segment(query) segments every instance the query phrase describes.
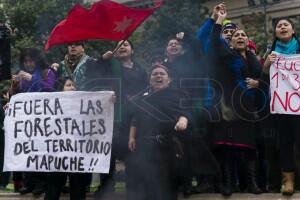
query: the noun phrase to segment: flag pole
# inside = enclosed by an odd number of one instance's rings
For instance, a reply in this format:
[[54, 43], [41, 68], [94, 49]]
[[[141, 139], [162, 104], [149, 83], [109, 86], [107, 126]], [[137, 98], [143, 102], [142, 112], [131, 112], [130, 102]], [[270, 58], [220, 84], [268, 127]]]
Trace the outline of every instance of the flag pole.
[[115, 49], [114, 49], [112, 53], [113, 53], [113, 56], [116, 52], [116, 51], [120, 49], [120, 48], [124, 43], [127, 39], [127, 38], [123, 40], [122, 41]]

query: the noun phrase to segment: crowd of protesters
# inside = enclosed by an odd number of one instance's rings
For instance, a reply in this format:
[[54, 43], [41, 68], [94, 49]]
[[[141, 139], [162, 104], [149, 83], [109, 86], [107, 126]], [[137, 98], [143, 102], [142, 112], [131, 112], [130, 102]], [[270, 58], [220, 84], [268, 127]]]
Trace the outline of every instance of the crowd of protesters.
[[[226, 20], [227, 13], [225, 4], [221, 3], [215, 6], [211, 17], [205, 20], [196, 34], [179, 32], [166, 41], [165, 53], [156, 53], [148, 66], [142, 66], [134, 60], [134, 45], [128, 40], [120, 41], [113, 51], [108, 51], [97, 59], [86, 55], [84, 42], [70, 43], [63, 61], [51, 64], [47, 63], [43, 52], [35, 48], [27, 48], [22, 51], [20, 58], [20, 70], [12, 76], [11, 86], [2, 92], [0, 123], [3, 127], [5, 105], [12, 95], [23, 92], [86, 91], [113, 90], [116, 94], [114, 126], [110, 167], [109, 174], [100, 174], [100, 185], [94, 197], [99, 199], [114, 192], [116, 160], [121, 160], [125, 166], [126, 198], [130, 200], [176, 200], [180, 191], [186, 197], [198, 192], [218, 192], [228, 197], [235, 192], [245, 192], [256, 194], [281, 191], [282, 195], [292, 195], [295, 190], [296, 169], [295, 160], [299, 155], [298, 146], [300, 139], [297, 133], [300, 128], [298, 115], [270, 115], [269, 106], [269, 82], [268, 75], [271, 64], [275, 61], [277, 55], [273, 51], [285, 54], [298, 54], [300, 47], [299, 40], [295, 34], [293, 24], [289, 19], [283, 18], [276, 21], [274, 28], [274, 41], [264, 60], [258, 58], [255, 43], [249, 39], [247, 33], [235, 24]], [[45, 192], [45, 200], [56, 200], [65, 189], [68, 177], [71, 200], [83, 200], [92, 180], [92, 174], [28, 172], [13, 172], [13, 179], [16, 193], [40, 195]], [[4, 132], [1, 128], [0, 141], [0, 164], [3, 165]], [[5, 188], [8, 183], [9, 173], [5, 172], [0, 175], [0, 187]], [[271, 130], [275, 133], [271, 142], [265, 138], [266, 132]], [[276, 182], [274, 176], [282, 172], [282, 181]]]

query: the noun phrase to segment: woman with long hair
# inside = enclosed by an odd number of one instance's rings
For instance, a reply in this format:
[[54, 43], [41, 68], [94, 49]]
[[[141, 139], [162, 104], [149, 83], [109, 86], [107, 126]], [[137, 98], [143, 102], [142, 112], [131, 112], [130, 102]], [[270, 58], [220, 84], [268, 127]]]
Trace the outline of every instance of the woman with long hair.
[[36, 48], [26, 48], [22, 50], [20, 57], [20, 70], [17, 74], [13, 75], [13, 81], [17, 81], [19, 83], [16, 92], [34, 92], [49, 91], [53, 91], [54, 84], [56, 76], [54, 70], [50, 69], [47, 61], [43, 52]]
[[220, 164], [222, 171], [221, 191], [223, 195], [230, 195], [235, 191], [234, 174], [236, 171], [235, 167], [237, 162], [236, 156], [239, 155], [245, 159], [246, 163], [247, 189], [249, 193], [259, 194], [262, 192], [257, 184], [256, 163], [257, 156], [256, 143], [256, 131], [255, 122], [258, 118], [255, 97], [259, 91], [258, 88], [261, 75], [261, 66], [255, 55], [247, 49], [248, 41], [248, 37], [244, 30], [238, 29], [231, 34], [230, 45], [224, 45], [220, 39], [222, 24], [227, 15], [226, 10], [220, 10], [218, 13], [218, 18], [213, 28], [211, 38], [212, 44], [218, 59], [222, 60], [226, 63], [225, 68], [221, 69], [222, 75], [219, 80], [224, 90], [220, 104], [222, 120], [214, 124], [213, 131], [216, 156]]
[[[20, 71], [16, 74], [12, 76], [11, 94], [15, 94], [21, 92], [48, 92], [54, 90], [54, 86], [56, 75], [54, 71], [50, 69], [44, 54], [43, 52], [36, 48], [26, 48], [21, 51], [20, 60]], [[46, 177], [44, 173], [25, 172], [24, 185], [19, 191], [22, 194], [30, 193], [31, 192], [35, 195], [39, 195], [43, 193], [45, 189], [46, 183]], [[18, 175], [19, 179], [21, 174], [17, 173], [13, 175]]]
[[[135, 173], [134, 168], [130, 167], [130, 163], [127, 160], [128, 150], [127, 145], [130, 120], [132, 117], [132, 109], [131, 98], [142, 91], [147, 87], [147, 74], [144, 68], [143, 68], [134, 60], [134, 45], [128, 40], [121, 40], [116, 45], [115, 50], [106, 52], [97, 62], [87, 68], [87, 76], [91, 81], [86, 84], [93, 89], [100, 85], [103, 87], [98, 89], [109, 88], [115, 91], [116, 95], [116, 100], [114, 126], [113, 148], [112, 152], [110, 170], [109, 174], [101, 174], [100, 178], [101, 186], [95, 195], [99, 198], [106, 193], [114, 192], [114, 180], [113, 176], [115, 172], [115, 163], [116, 159], [124, 161], [126, 166], [126, 173]], [[131, 187], [127, 178], [126, 187]]]
[[[294, 192], [294, 187], [295, 171], [296, 169], [294, 161], [294, 154], [295, 156], [294, 148], [299, 146], [300, 142], [299, 134], [300, 128], [299, 122], [300, 118], [298, 115], [277, 115], [273, 115], [273, 119], [279, 123], [274, 123], [279, 133], [280, 143], [280, 160], [282, 172], [282, 180], [281, 193], [284, 195], [292, 195]], [[300, 43], [298, 38], [295, 33], [294, 26], [291, 20], [287, 18], [282, 18], [275, 21], [274, 35], [275, 37], [271, 48], [271, 52], [268, 56], [264, 64], [264, 72], [268, 74], [270, 69], [271, 64], [274, 63], [278, 55], [276, 53], [284, 54], [288, 55], [295, 54], [299, 54], [300, 50]]]

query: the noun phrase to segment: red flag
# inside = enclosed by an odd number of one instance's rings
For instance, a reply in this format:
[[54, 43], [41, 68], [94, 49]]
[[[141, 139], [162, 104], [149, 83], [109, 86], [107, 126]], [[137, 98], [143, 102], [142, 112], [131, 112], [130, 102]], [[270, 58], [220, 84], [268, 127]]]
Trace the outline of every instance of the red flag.
[[66, 18], [56, 25], [52, 31], [48, 40], [45, 46], [45, 50], [48, 50], [51, 46], [61, 44], [91, 39], [107, 39], [117, 41], [128, 38], [135, 29], [149, 16], [154, 12], [154, 10], [160, 7], [162, 0], [157, 2], [155, 6], [151, 8], [143, 9], [130, 8], [110, 0], [103, 0], [93, 4], [90, 9], [86, 9], [78, 5], [74, 6]]

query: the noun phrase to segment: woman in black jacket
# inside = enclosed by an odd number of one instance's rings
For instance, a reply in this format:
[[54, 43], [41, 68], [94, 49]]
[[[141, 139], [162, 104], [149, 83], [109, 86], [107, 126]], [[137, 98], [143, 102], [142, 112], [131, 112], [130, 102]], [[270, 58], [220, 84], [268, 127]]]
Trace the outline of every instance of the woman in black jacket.
[[[206, 133], [205, 117], [206, 111], [203, 107], [203, 103], [206, 80], [204, 77], [204, 67], [202, 58], [200, 54], [198, 44], [190, 35], [183, 32], [178, 32], [174, 38], [169, 39], [165, 48], [165, 52], [166, 58], [163, 64], [167, 67], [172, 78], [171, 87], [174, 88], [179, 88], [187, 94], [188, 98], [182, 100], [182, 105], [184, 109], [192, 114], [191, 122], [193, 129], [189, 137], [185, 137], [183, 141], [183, 147], [186, 152], [183, 159], [186, 162], [178, 163], [177, 172], [180, 178], [179, 179], [178, 185], [182, 187], [183, 196], [187, 197], [192, 194], [193, 189], [192, 186], [192, 178], [196, 177], [198, 184], [196, 189], [201, 188], [201, 184], [205, 182], [206, 186], [208, 185], [208, 189], [213, 189], [212, 183], [216, 176], [218, 176], [219, 170], [216, 166], [216, 162], [208, 146], [210, 138], [208, 138]], [[209, 162], [202, 162], [202, 160], [210, 158]]]
[[[130, 121], [132, 117], [132, 109], [131, 98], [144, 90], [147, 86], [147, 79], [148, 79], [146, 71], [134, 60], [134, 48], [132, 43], [127, 40], [118, 42], [114, 51], [108, 51], [96, 62], [87, 63], [87, 77], [89, 80], [86, 85], [86, 90], [101, 90], [105, 89], [114, 90], [116, 95], [115, 113], [114, 126], [113, 147], [111, 161], [111, 165], [109, 174], [101, 174], [100, 178], [101, 186], [95, 196], [99, 197], [108, 192], [113, 192], [113, 188], [114, 184], [113, 175], [115, 171], [115, 163], [116, 159], [123, 160], [126, 166], [126, 174], [131, 173], [135, 173], [127, 159], [128, 150], [127, 145]], [[130, 183], [127, 182], [126, 187], [130, 187]]]
[[216, 148], [216, 152], [222, 171], [223, 179], [221, 191], [223, 195], [231, 195], [234, 190], [234, 185], [233, 180], [236, 162], [236, 155], [242, 155], [246, 161], [247, 188], [249, 193], [258, 194], [262, 192], [258, 186], [256, 180], [256, 138], [255, 131], [256, 133], [255, 121], [258, 120], [257, 115], [257, 110], [255, 97], [259, 91], [258, 89], [260, 78], [262, 73], [260, 64], [256, 57], [247, 48], [248, 40], [248, 36], [243, 30], [237, 29], [232, 35], [230, 42], [231, 47], [221, 41], [220, 35], [223, 21], [226, 17], [226, 11], [219, 11], [218, 18], [212, 30], [211, 39], [217, 58], [223, 61], [224, 65], [219, 67], [218, 72], [219, 81], [223, 88], [223, 93], [220, 105], [222, 120], [216, 123], [213, 129], [214, 141]]
[[178, 137], [183, 137], [189, 129], [189, 125], [190, 117], [189, 113], [182, 109], [179, 101], [186, 96], [180, 90], [169, 87], [171, 81], [168, 69], [164, 66], [160, 65], [155, 65], [150, 73], [150, 86], [149, 90], [135, 99], [136, 108], [134, 114], [131, 124], [128, 146], [131, 152], [132, 161], [135, 167], [135, 174], [132, 174], [131, 180], [134, 180], [135, 185], [128, 195], [128, 199], [143, 200], [177, 200], [176, 175], [174, 172], [174, 162], [176, 157], [182, 156], [182, 149]]

